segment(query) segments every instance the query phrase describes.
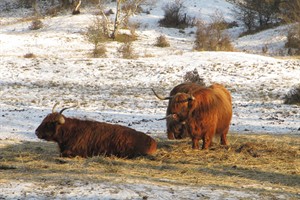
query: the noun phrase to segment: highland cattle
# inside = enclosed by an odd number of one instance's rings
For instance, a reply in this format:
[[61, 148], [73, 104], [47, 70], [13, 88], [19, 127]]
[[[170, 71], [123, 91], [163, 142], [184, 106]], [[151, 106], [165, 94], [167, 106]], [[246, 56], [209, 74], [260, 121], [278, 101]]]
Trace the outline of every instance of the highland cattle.
[[65, 117], [62, 113], [65, 110], [70, 108], [64, 108], [59, 112], [55, 112], [55, 108], [58, 104], [55, 104], [50, 114], [46, 116], [35, 132], [35, 133], [39, 139], [43, 139], [47, 141], [53, 141], [57, 143], [62, 157], [73, 157], [77, 156], [84, 157], [89, 157], [101, 155], [123, 157], [131, 158], [137, 156], [150, 155], [155, 153], [157, 146], [157, 142], [152, 138], [144, 133], [124, 126], [88, 120], [81, 120], [81, 119]]

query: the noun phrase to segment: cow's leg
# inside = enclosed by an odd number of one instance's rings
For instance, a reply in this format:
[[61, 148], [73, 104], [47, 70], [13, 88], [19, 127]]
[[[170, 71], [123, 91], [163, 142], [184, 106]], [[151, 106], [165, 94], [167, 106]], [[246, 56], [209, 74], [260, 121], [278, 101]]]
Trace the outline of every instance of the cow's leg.
[[208, 149], [211, 145], [211, 141], [212, 143], [211, 136], [210, 138], [209, 134], [205, 134], [205, 135], [202, 140], [203, 140], [202, 149]]
[[76, 156], [74, 155], [73, 154], [71, 151], [72, 150], [63, 150], [65, 151], [61, 152], [61, 157], [71, 157], [69, 158], [74, 157]]
[[220, 140], [221, 145], [228, 145], [227, 137], [226, 136], [229, 130], [229, 127], [228, 127], [225, 129], [224, 130], [221, 134], [221, 142]]
[[174, 133], [168, 130], [167, 131], [167, 135], [168, 139], [172, 140], [175, 139], [174, 134]]
[[192, 148], [195, 149], [199, 149], [199, 138], [195, 137], [192, 137]]
[[206, 131], [203, 133], [203, 137], [202, 138], [203, 142], [202, 149], [207, 149], [212, 146], [212, 144], [213, 138], [216, 130], [213, 126], [211, 127]]
[[199, 149], [199, 141], [201, 137], [200, 138], [201, 133], [199, 129], [199, 128], [194, 125], [195, 126], [189, 126], [192, 124], [196, 124], [193, 122], [189, 123], [188, 124], [190, 125], [186, 125], [185, 128], [189, 135], [192, 139], [192, 148], [195, 149]]

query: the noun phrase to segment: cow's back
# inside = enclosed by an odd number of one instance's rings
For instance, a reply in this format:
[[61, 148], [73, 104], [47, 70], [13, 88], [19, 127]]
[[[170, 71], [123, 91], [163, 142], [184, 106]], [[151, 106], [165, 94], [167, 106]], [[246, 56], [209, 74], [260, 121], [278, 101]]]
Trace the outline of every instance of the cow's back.
[[217, 97], [218, 101], [218, 110], [217, 108], [218, 114], [218, 119], [217, 130], [217, 134], [220, 133], [225, 129], [229, 127], [232, 117], [232, 98], [230, 92], [223, 86], [219, 84], [212, 84], [214, 85], [210, 86], [214, 92]]
[[99, 127], [95, 133], [95, 140], [90, 143], [95, 144], [90, 147], [89, 154], [93, 154], [97, 151], [97, 154], [114, 155], [121, 157], [132, 157], [142, 155], [153, 154], [156, 150], [157, 145], [155, 140], [149, 136], [142, 132], [137, 131], [128, 127], [123, 126], [104, 123], [99, 123]]

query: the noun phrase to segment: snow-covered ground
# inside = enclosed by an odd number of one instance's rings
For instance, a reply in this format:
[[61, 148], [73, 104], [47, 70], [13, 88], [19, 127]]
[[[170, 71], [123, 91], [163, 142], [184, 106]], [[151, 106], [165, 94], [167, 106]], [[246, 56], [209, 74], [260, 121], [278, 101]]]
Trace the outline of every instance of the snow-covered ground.
[[[262, 32], [255, 35], [234, 39], [235, 48], [244, 52], [193, 52], [194, 28], [190, 28], [180, 32], [176, 29], [170, 29], [159, 27], [156, 22], [162, 17], [162, 6], [169, 1], [165, 0], [152, 5], [149, 15], [142, 14], [132, 19], [142, 24], [137, 31], [138, 40], [133, 43], [138, 58], [133, 60], [122, 59], [116, 49], [121, 45], [116, 42], [107, 43], [107, 58], [93, 58], [89, 55], [93, 47], [85, 39], [83, 34], [94, 18], [93, 13], [89, 8], [84, 8], [81, 15], [73, 16], [69, 14], [42, 18], [44, 28], [34, 31], [28, 29], [32, 20], [19, 20], [30, 11], [2, 10], [0, 21], [0, 140], [30, 140], [37, 141], [34, 131], [44, 117], [49, 113], [56, 102], [61, 102], [60, 106], [64, 107], [79, 103], [79, 108], [66, 111], [65, 115], [127, 125], [145, 132], [154, 137], [166, 138], [165, 122], [155, 120], [164, 117], [167, 103], [156, 99], [150, 88], [155, 88], [160, 94], [167, 95], [174, 86], [182, 82], [186, 72], [196, 69], [208, 85], [214, 82], [222, 83], [232, 92], [234, 111], [230, 132], [247, 133], [300, 134], [300, 119], [299, 106], [284, 105], [282, 98], [293, 86], [299, 84], [300, 70], [300, 60], [282, 59], [260, 55], [262, 47], [268, 45], [270, 55], [282, 54], [287, 32], [286, 26]], [[211, 199], [221, 198], [224, 191], [233, 199], [255, 197], [255, 194], [241, 194], [237, 191], [225, 191], [220, 189], [172, 186], [175, 192], [170, 192], [170, 187], [156, 187], [150, 184], [123, 184], [115, 186], [120, 192], [116, 194], [105, 188], [105, 184], [84, 186], [80, 182], [76, 186], [79, 192], [69, 197], [61, 196], [61, 198], [74, 198], [79, 196], [93, 198], [93, 194], [88, 193], [85, 187], [101, 188], [103, 192], [100, 199], [139, 199], [141, 192], [150, 198], [152, 191], [159, 191], [153, 199], [178, 199], [186, 197], [190, 199], [198, 198], [196, 191]], [[206, 1], [202, 0], [190, 0], [185, 4], [190, 14], [207, 19], [219, 9], [228, 21], [233, 21], [232, 5], [223, 0]], [[25, 183], [19, 182], [1, 183], [0, 196], [13, 199], [23, 192], [36, 197], [47, 193], [40, 190], [38, 194], [26, 191], [36, 187], [35, 183]], [[157, 36], [165, 34], [172, 45], [166, 49], [153, 46]], [[33, 53], [37, 58], [23, 58], [26, 53]], [[237, 35], [241, 28], [229, 30], [232, 35]], [[188, 191], [197, 196], [189, 195], [183, 192]], [[0, 9], [4, 5], [0, 3]]]

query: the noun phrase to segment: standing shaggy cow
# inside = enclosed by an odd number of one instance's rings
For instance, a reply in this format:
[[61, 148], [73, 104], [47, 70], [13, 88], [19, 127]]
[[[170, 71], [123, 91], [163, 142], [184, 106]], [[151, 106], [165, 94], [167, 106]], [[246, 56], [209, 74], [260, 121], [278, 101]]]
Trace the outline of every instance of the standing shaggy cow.
[[59, 113], [54, 111], [57, 104], [55, 104], [52, 110], [52, 113], [46, 116], [35, 132], [38, 138], [50, 141], [57, 142], [60, 150], [61, 156], [66, 157], [76, 157], [74, 156], [88, 157], [100, 155], [114, 155], [120, 157], [126, 157], [130, 158], [142, 155], [150, 155], [156, 152], [157, 144], [155, 140], [146, 134], [127, 127], [100, 122], [65, 117], [62, 112], [68, 108], [62, 109]]
[[169, 100], [167, 109], [166, 114], [167, 117], [163, 118], [166, 119], [167, 135], [168, 139], [182, 139], [188, 137], [188, 134], [185, 125], [185, 123], [187, 122], [176, 119], [176, 116], [171, 117], [171, 114], [174, 114], [178, 108], [177, 109], [176, 107], [174, 111], [171, 107], [172, 98], [177, 94], [182, 93], [190, 93], [194, 90], [201, 88], [203, 88], [204, 87], [200, 85], [195, 83], [183, 83], [174, 87], [170, 92], [170, 96], [168, 97], [164, 97], [158, 94], [152, 89], [152, 90], [156, 97], [160, 99], [161, 100]]
[[223, 86], [219, 84], [214, 84], [206, 88], [204, 87], [196, 89], [189, 93], [178, 93], [171, 98], [170, 104], [170, 108], [173, 113], [169, 116], [175, 120], [181, 122], [185, 122], [185, 126], [189, 134], [192, 139], [192, 147], [199, 150], [199, 140], [202, 139], [203, 140], [202, 149], [207, 149], [211, 146], [213, 138], [216, 135], [220, 136], [222, 145], [227, 145], [228, 143], [226, 138], [229, 128], [232, 116], [232, 99], [229, 91]]

